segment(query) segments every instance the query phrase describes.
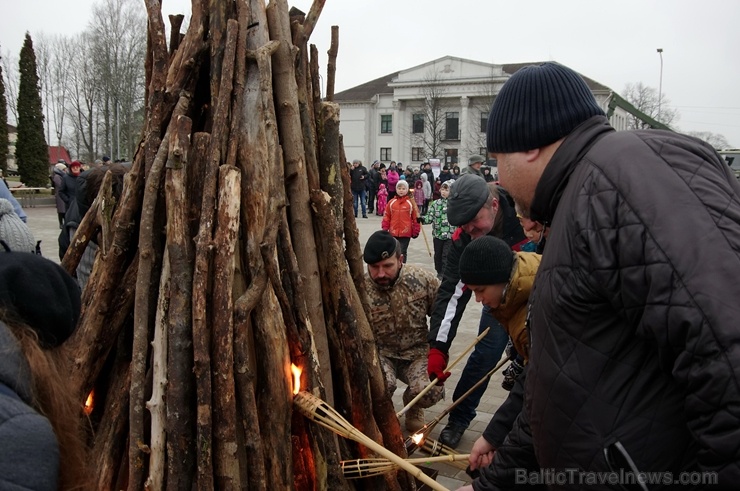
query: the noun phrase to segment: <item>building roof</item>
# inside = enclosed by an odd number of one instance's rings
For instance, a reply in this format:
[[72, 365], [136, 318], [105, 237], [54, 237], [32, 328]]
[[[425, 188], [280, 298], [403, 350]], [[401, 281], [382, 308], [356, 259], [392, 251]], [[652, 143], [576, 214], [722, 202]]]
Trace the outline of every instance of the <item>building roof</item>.
[[72, 160], [68, 151], [64, 146], [48, 146], [49, 160], [49, 164], [57, 164], [60, 160], [64, 160], [67, 163], [71, 163]]
[[[378, 94], [392, 94], [394, 90], [387, 85], [391, 82], [399, 75], [401, 71], [397, 71], [376, 79], [335, 94], [333, 99], [338, 102], [359, 101], [368, 101]], [[501, 65], [506, 74], [511, 75], [520, 69], [526, 66], [545, 63], [544, 62], [531, 62]], [[585, 76], [581, 75], [588, 86], [593, 92], [604, 91], [610, 92], [611, 89]], [[474, 60], [468, 60], [477, 63], [481, 63]]]
[[[540, 61], [535, 62], [531, 62], [510, 64], [506, 64], [502, 65], [503, 69], [507, 74], [512, 75], [517, 71], [522, 68], [526, 66], [541, 64], [546, 62]], [[611, 92], [610, 88], [591, 79], [582, 74], [579, 73], [584, 80], [588, 86], [592, 91], [604, 91]]]

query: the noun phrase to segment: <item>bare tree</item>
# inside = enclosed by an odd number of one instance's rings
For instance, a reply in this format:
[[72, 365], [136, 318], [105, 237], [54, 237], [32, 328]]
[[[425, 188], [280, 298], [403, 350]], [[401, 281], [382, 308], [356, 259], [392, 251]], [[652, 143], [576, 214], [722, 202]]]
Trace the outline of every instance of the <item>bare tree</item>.
[[69, 59], [69, 68], [68, 99], [67, 108], [69, 112], [75, 140], [75, 147], [77, 155], [88, 161], [94, 160], [97, 153], [97, 105], [99, 91], [96, 74], [96, 67], [93, 61], [92, 52], [93, 48], [89, 34], [81, 34], [71, 41], [71, 46], [76, 55]]
[[[481, 87], [480, 92], [470, 99], [469, 112], [471, 116], [472, 120], [467, 122], [467, 127], [469, 147], [466, 149], [469, 156], [470, 155], [481, 153], [479, 149], [487, 147], [485, 127], [481, 127], [482, 121], [487, 119], [497, 93], [496, 90], [497, 83], [494, 68], [491, 68], [490, 77]], [[484, 156], [487, 153], [483, 152]]]
[[[670, 126], [675, 124], [679, 119], [679, 114], [677, 109], [669, 107], [670, 101], [665, 94], [661, 94], [660, 102], [658, 92], [655, 88], [644, 85], [641, 81], [634, 84], [626, 84], [624, 91], [624, 98], [638, 109], [655, 120]], [[643, 121], [634, 115], [628, 115], [628, 129], [644, 129], [651, 128], [649, 124]]]
[[[2, 56], [3, 77], [6, 93], [6, 97], [12, 118], [12, 123], [17, 124], [18, 117], [17, 104], [19, 78], [18, 73], [18, 57], [13, 55], [8, 49]], [[9, 124], [11, 121], [9, 117]]]
[[100, 121], [102, 128], [102, 142], [105, 153], [121, 157], [121, 153], [132, 155], [140, 136], [141, 118], [136, 116], [143, 105], [144, 86], [144, 68], [143, 63], [146, 44], [146, 18], [138, 0], [102, 0], [93, 6], [89, 29], [95, 49], [93, 53], [95, 63], [98, 68], [96, 72], [99, 89]]
[[420, 91], [422, 96], [421, 105], [419, 109], [419, 121], [412, 120], [412, 126], [411, 141], [413, 146], [422, 147], [425, 158], [436, 158], [443, 157], [443, 147], [442, 143], [445, 139], [445, 113], [443, 100], [446, 89], [438, 73], [430, 69], [423, 81]]
[[694, 131], [686, 133], [689, 135], [701, 139], [708, 143], [717, 150], [727, 149], [731, 147], [724, 135], [719, 134], [711, 132], [705, 132]]

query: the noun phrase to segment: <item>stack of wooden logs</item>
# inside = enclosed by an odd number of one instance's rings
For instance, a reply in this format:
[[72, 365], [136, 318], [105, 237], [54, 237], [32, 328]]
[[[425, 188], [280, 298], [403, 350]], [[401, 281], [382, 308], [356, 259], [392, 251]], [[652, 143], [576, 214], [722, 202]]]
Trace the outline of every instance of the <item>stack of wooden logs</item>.
[[146, 119], [142, 140], [117, 203], [110, 190], [110, 173], [106, 175], [100, 194], [80, 226], [62, 265], [72, 273], [91, 237], [97, 237], [100, 250], [83, 297], [83, 311], [78, 330], [65, 346], [73, 362], [68, 375], [81, 402], [91, 395], [92, 486], [96, 489], [232, 489], [269, 490], [414, 489], [413, 481], [404, 472], [355, 482], [343, 479], [339, 460], [375, 457], [364, 447], [339, 438], [293, 412], [290, 363], [303, 368], [302, 386], [331, 404], [357, 428], [398, 455], [405, 456], [402, 433], [391, 401], [387, 395], [367, 317], [360, 246], [349, 193], [349, 178], [339, 131], [338, 106], [331, 102], [339, 31], [333, 27], [325, 100], [320, 93], [318, 53], [307, 44], [325, 0], [315, 0], [307, 15], [289, 9], [285, 0], [192, 0], [192, 17], [185, 35], [179, 33], [182, 17], [171, 17], [172, 33], [168, 49], [160, 0], [145, 0], [148, 16]]

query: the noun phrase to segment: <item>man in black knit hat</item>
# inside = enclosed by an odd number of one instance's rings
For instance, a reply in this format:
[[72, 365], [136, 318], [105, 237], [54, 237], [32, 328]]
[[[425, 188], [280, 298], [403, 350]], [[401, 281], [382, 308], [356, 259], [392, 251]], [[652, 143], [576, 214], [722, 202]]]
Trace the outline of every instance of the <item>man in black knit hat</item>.
[[[615, 132], [580, 75], [556, 62], [522, 68], [505, 83], [495, 101], [488, 120], [487, 149], [497, 159], [500, 182], [531, 217], [549, 228], [548, 242], [536, 279], [529, 312], [530, 349], [524, 408], [491, 464], [471, 486], [475, 491], [508, 488], [545, 469], [576, 469], [587, 472], [612, 473], [635, 481], [638, 472], [660, 472], [664, 476], [690, 475], [698, 489], [733, 489], [740, 480], [740, 281], [740, 184], [720, 157], [707, 143], [662, 129]], [[558, 489], [583, 489], [576, 473], [558, 482]], [[638, 483], [634, 489], [648, 489]]]

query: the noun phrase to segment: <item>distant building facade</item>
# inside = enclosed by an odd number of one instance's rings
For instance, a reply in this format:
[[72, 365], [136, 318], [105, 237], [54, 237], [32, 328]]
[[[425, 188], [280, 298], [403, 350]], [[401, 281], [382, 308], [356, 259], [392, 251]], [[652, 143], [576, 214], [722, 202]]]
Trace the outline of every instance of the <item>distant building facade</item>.
[[[366, 162], [377, 160], [388, 163], [392, 160], [408, 165], [417, 166], [430, 158], [439, 158], [445, 163], [467, 162], [468, 157], [478, 154], [486, 155], [486, 124], [491, 105], [506, 80], [520, 68], [537, 62], [499, 65], [447, 56], [433, 61], [397, 72], [335, 94], [334, 101], [340, 105], [340, 128], [348, 160], [358, 158]], [[597, 101], [606, 113], [612, 90], [584, 76]], [[620, 108], [616, 108], [609, 119], [617, 130], [627, 129], [628, 113]]]

